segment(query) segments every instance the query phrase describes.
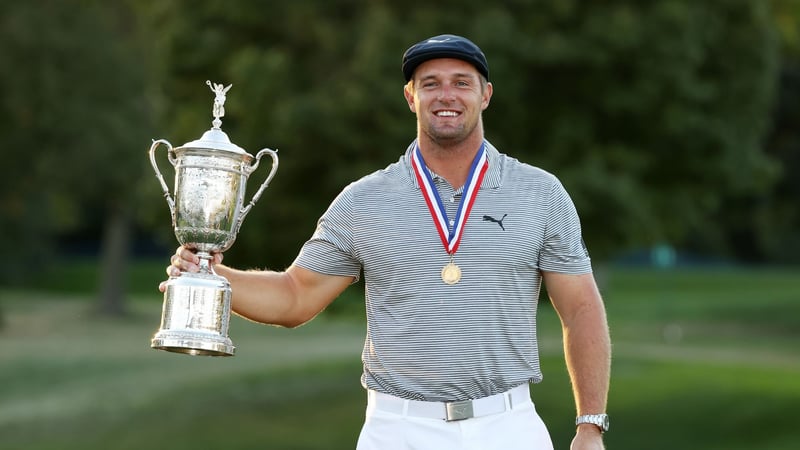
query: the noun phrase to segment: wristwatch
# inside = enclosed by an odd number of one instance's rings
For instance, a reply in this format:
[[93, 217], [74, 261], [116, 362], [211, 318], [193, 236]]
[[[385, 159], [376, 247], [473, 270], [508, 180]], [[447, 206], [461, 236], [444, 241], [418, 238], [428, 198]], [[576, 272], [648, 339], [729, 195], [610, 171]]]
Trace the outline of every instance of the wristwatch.
[[588, 415], [581, 415], [576, 418], [576, 426], [584, 423], [596, 425], [603, 432], [607, 432], [609, 428], [609, 416], [606, 414], [592, 414]]

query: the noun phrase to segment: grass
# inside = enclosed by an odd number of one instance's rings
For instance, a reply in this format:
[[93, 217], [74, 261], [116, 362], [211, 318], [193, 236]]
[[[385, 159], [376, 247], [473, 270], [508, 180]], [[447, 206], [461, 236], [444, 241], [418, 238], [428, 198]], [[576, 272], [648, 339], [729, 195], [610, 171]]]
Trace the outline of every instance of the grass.
[[[37, 290], [0, 290], [7, 327], [0, 331], [0, 448], [5, 449], [231, 449], [353, 449], [363, 418], [365, 395], [359, 383], [359, 357], [365, 329], [362, 321], [346, 319], [341, 311], [323, 315], [296, 331], [262, 326], [234, 317], [230, 334], [238, 348], [235, 358], [192, 357], [150, 350], [149, 339], [160, 323], [160, 295], [154, 290], [163, 268], [139, 267], [141, 282], [131, 295], [131, 318], [115, 319], [96, 317], [79, 280], [94, 280], [91, 264], [86, 264], [77, 276], [62, 272]], [[796, 350], [800, 324], [800, 288], [795, 270], [654, 271], [625, 269], [609, 272], [604, 288], [615, 351], [610, 408], [613, 430], [605, 437], [609, 449], [795, 449], [798, 439], [793, 413], [800, 401], [800, 359]], [[559, 325], [553, 310], [546, 304], [541, 307], [540, 323], [545, 381], [531, 389], [538, 410], [548, 424], [558, 449], [567, 449], [573, 433], [574, 408], [560, 348]], [[359, 293], [353, 288], [340, 303], [359, 305]]]

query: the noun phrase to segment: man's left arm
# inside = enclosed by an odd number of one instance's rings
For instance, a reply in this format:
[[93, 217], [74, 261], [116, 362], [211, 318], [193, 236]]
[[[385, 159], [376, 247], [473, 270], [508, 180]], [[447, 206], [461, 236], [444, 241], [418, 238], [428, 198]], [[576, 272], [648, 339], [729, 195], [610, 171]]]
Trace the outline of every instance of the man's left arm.
[[[552, 303], [558, 314], [562, 324], [565, 358], [572, 385], [578, 415], [597, 414], [605, 414], [610, 376], [611, 345], [604, 305], [594, 278], [592, 274], [572, 275], [549, 272], [544, 272], [544, 281]], [[576, 436], [571, 445], [572, 450], [594, 450], [603, 449], [602, 434], [599, 428], [590, 424], [582, 424], [577, 427]]]

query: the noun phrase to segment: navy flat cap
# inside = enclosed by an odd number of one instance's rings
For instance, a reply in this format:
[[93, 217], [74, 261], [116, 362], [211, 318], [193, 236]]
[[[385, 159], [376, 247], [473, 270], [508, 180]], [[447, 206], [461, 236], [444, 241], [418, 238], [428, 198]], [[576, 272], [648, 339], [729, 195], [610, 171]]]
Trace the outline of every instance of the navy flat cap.
[[449, 34], [443, 34], [420, 42], [410, 47], [403, 55], [402, 70], [406, 81], [410, 81], [416, 68], [425, 61], [438, 58], [453, 58], [463, 60], [472, 64], [488, 81], [489, 77], [488, 63], [485, 56], [479, 47], [469, 40], [460, 36]]

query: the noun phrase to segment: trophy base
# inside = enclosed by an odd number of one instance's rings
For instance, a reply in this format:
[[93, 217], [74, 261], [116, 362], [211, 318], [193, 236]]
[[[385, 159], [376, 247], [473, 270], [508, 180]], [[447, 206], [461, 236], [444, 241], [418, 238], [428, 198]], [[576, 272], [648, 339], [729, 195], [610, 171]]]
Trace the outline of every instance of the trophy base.
[[226, 279], [215, 274], [185, 273], [180, 276], [169, 279], [166, 286], [162, 315], [161, 327], [151, 340], [151, 348], [190, 355], [209, 356], [234, 356], [235, 348], [227, 334], [230, 320], [231, 288]]
[[235, 352], [235, 347], [229, 338], [222, 342], [213, 342], [208, 339], [202, 340], [188, 336], [182, 336], [178, 335], [168, 336], [159, 333], [151, 340], [151, 348], [177, 353], [181, 353], [196, 356], [233, 356]]

